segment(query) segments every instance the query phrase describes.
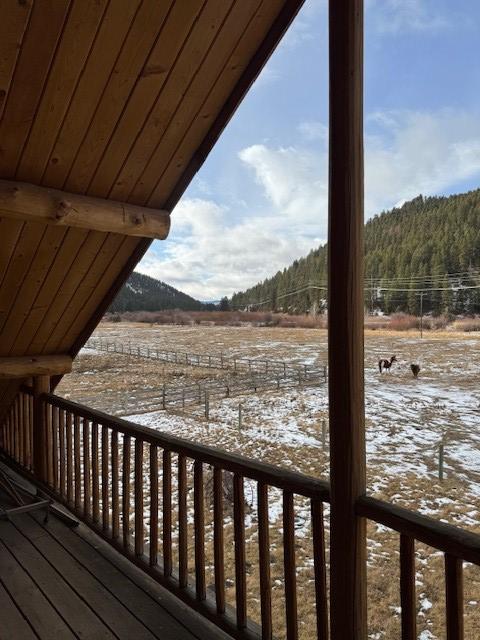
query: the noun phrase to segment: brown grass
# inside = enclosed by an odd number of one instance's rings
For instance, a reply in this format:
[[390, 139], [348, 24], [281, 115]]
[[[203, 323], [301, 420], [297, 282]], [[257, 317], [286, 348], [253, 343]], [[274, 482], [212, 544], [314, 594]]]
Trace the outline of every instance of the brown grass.
[[[233, 331], [226, 327], [192, 327], [188, 326], [156, 328], [142, 323], [125, 327], [103, 324], [99, 330], [102, 334], [120, 337], [134, 332], [140, 342], [164, 341], [176, 348], [206, 353], [215, 352], [259, 354], [272, 348], [268, 341], [275, 343], [275, 356], [287, 358], [314, 341], [321, 362], [325, 361], [326, 349], [325, 331], [282, 328], [263, 326], [257, 329], [247, 325]], [[215, 372], [173, 365], [160, 366], [153, 361], [131, 359], [110, 354], [84, 355], [76, 361], [75, 371], [83, 375], [65, 377], [62, 383], [76, 399], [80, 393], [90, 397], [86, 404], [105, 401], [100, 390], [131, 394], [138, 388], [184, 377], [212, 376]], [[368, 523], [368, 621], [370, 638], [394, 640], [400, 637], [399, 594], [399, 537], [397, 533]], [[429, 514], [480, 533], [480, 524], [465, 525], [465, 515], [478, 508], [478, 499], [474, 502], [467, 482], [449, 476], [441, 483], [435, 480], [435, 462], [432, 458], [429, 478], [405, 474], [382, 477], [381, 489], [376, 490], [376, 497], [394, 501], [404, 507], [418, 509], [421, 504], [429, 509]], [[286, 443], [267, 442], [259, 449], [258, 443], [234, 429], [220, 433], [215, 422], [216, 406], [212, 406], [210, 424], [206, 423], [197, 441], [281, 465], [288, 463], [288, 467], [319, 477], [327, 477], [329, 463], [328, 450], [291, 447]], [[416, 544], [418, 633], [429, 630], [437, 638], [445, 638], [444, 603], [444, 572], [442, 555], [424, 545]], [[389, 328], [366, 332], [368, 366], [376, 366], [376, 355], [401, 353], [408, 363], [419, 353], [435, 349], [439, 362], [434, 363], [432, 371], [437, 370], [453, 337], [462, 340], [453, 347], [459, 354], [463, 343], [467, 349], [474, 336], [439, 329], [420, 342]], [[313, 590], [312, 545], [308, 518], [296, 531], [296, 550], [299, 624], [301, 640], [314, 638], [315, 610]], [[280, 516], [270, 522], [274, 630], [276, 638], [284, 638], [284, 592], [282, 523]], [[248, 603], [248, 615], [257, 622], [260, 616], [256, 508], [254, 495], [245, 490], [250, 506], [246, 536]], [[465, 592], [465, 640], [478, 640], [480, 625], [480, 568], [466, 565], [464, 570]], [[228, 601], [233, 605], [235, 589], [231, 509], [226, 505], [225, 532], [226, 588]], [[207, 586], [213, 586], [213, 535], [211, 506], [207, 499], [205, 505], [207, 560]], [[190, 582], [194, 583], [194, 526], [190, 524], [188, 539]], [[377, 459], [370, 459], [368, 482], [371, 487], [378, 478]], [[467, 374], [457, 380], [463, 387], [476, 384], [475, 377]], [[189, 509], [193, 501], [193, 481], [189, 464]], [[317, 424], [327, 417], [323, 411], [314, 409], [314, 417]], [[404, 374], [393, 373], [387, 383], [393, 386]], [[296, 501], [296, 512], [308, 512], [299, 497]], [[299, 399], [291, 409], [305, 413]], [[245, 423], [262, 418], [245, 413]], [[444, 497], [450, 498], [452, 502], [442, 503]], [[429, 600], [433, 605], [429, 610], [425, 606]], [[177, 434], [191, 438], [186, 431]], [[96, 375], [84, 375], [92, 369]], [[296, 418], [300, 428], [302, 423], [297, 414]], [[174, 513], [174, 528], [178, 518]], [[144, 492], [148, 503], [148, 489]], [[393, 430], [403, 428], [397, 424]], [[302, 529], [308, 533], [301, 537]], [[423, 367], [426, 374], [429, 365]]]

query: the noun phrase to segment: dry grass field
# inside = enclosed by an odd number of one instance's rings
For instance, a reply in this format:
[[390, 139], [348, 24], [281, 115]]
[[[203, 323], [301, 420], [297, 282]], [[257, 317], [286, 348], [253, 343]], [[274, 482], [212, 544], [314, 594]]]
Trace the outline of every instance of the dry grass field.
[[[417, 332], [372, 331], [365, 333], [365, 363], [368, 490], [373, 495], [480, 533], [480, 441], [479, 338], [472, 333], [430, 332], [421, 341]], [[319, 477], [328, 478], [328, 422], [326, 386], [300, 386], [239, 397], [212, 399], [208, 421], [201, 405], [165, 411], [149, 411], [145, 406], [146, 393], [151, 398], [164, 384], [180, 386], [225, 377], [226, 371], [169, 363], [85, 349], [76, 360], [73, 374], [64, 378], [57, 391], [60, 395], [166, 432]], [[319, 329], [248, 327], [161, 326], [129, 323], [102, 323], [95, 334], [116, 342], [184, 352], [287, 361], [323, 367], [327, 360], [326, 331]], [[369, 630], [371, 639], [399, 638], [399, 608], [398, 535], [382, 526], [368, 524]], [[442, 607], [444, 586], [441, 554], [417, 544], [417, 587], [419, 638], [426, 640], [445, 638]], [[314, 622], [312, 554], [308, 508], [299, 497], [296, 506], [296, 555], [301, 638], [310, 639]], [[276, 632], [281, 638], [283, 582], [280, 495], [270, 492], [271, 550]], [[480, 635], [480, 568], [465, 566], [465, 639], [476, 640]], [[246, 483], [246, 498], [249, 502], [247, 540], [249, 567], [249, 616], [259, 619], [258, 587], [255, 502]], [[377, 359], [396, 355], [398, 360], [389, 373], [379, 374]], [[442, 441], [445, 453], [443, 481], [438, 478], [439, 446]], [[212, 572], [211, 522], [207, 531], [209, 568]], [[231, 551], [231, 527], [225, 526], [227, 556]], [[421, 365], [419, 379], [412, 378], [410, 363]], [[233, 599], [234, 581], [227, 579], [227, 596]], [[242, 407], [241, 430], [238, 421], [239, 403]]]

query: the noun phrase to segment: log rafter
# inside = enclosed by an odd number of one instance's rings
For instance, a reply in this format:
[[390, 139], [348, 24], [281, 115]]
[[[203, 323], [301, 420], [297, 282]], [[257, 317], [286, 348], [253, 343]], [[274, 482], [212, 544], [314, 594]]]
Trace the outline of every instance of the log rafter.
[[68, 355], [60, 354], [58, 355], [16, 356], [6, 357], [0, 357], [0, 379], [22, 379], [31, 377], [42, 376], [62, 375], [71, 372], [72, 366], [72, 358]]
[[116, 201], [71, 193], [26, 183], [6, 180], [0, 180], [0, 218], [4, 217], [59, 226], [69, 226], [110, 233], [117, 233], [130, 236], [151, 238], [163, 240], [168, 236], [170, 225], [170, 215], [168, 211], [149, 208]]

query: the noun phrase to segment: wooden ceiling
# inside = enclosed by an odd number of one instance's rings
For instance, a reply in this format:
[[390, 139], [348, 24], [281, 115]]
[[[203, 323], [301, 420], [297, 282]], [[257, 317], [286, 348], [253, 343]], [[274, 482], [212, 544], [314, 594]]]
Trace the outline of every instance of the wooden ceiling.
[[[0, 6], [0, 178], [156, 208], [172, 209], [210, 150], [249, 87], [301, 5], [303, 0], [3, 0]], [[4, 218], [0, 220], [0, 356], [12, 356], [67, 353], [74, 356], [94, 328], [113, 297], [150, 244], [144, 239], [83, 229], [59, 227]], [[15, 382], [0, 384], [0, 410], [8, 404], [17, 388]]]

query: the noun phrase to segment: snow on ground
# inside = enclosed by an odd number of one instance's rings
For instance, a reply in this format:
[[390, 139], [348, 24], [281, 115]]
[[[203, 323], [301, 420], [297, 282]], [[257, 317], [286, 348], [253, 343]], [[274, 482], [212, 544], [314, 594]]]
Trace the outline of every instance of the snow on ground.
[[[371, 332], [365, 337], [365, 396], [368, 472], [368, 488], [370, 493], [457, 525], [480, 531], [480, 360], [477, 356], [480, 338], [457, 334], [431, 334], [421, 340], [417, 335]], [[143, 412], [141, 390], [158, 388], [161, 384], [155, 368], [162, 368], [162, 382], [183, 385], [195, 376], [202, 380], [223, 373], [135, 360], [124, 356], [83, 349], [75, 366], [80, 373], [65, 377], [58, 391], [62, 394], [108, 412], [122, 414], [126, 396], [134, 401], [138, 392], [138, 410], [125, 417], [132, 421], [179, 437], [235, 452], [317, 477], [329, 477], [327, 386], [300, 387], [211, 401], [209, 421], [205, 419], [203, 406], [188, 407], [184, 410]], [[102, 324], [96, 333], [117, 340], [136, 340], [137, 344], [182, 351], [308, 363], [323, 366], [327, 362], [326, 336], [324, 331], [241, 327], [155, 327]], [[431, 640], [443, 637], [436, 578], [431, 565], [442, 560], [436, 552], [422, 547], [417, 553], [417, 585], [419, 597], [419, 638]], [[397, 562], [398, 539], [387, 528], [372, 524], [368, 533], [369, 572], [375, 572], [377, 582], [383, 580], [386, 600], [380, 607], [391, 612], [394, 626], [399, 618], [398, 603], [390, 592], [388, 572]], [[296, 538], [308, 540], [309, 534], [308, 501], [296, 501]], [[272, 489], [269, 496], [269, 520], [281, 528], [282, 494]], [[466, 581], [468, 611], [478, 612], [480, 608], [474, 590], [480, 588], [480, 576]], [[398, 359], [389, 373], [379, 374], [377, 361], [395, 354]], [[444, 482], [438, 480], [439, 443], [444, 447]], [[246, 479], [245, 494], [254, 509], [255, 486]], [[376, 629], [370, 638], [398, 638], [396, 630], [388, 632]], [[410, 363], [420, 364], [420, 378], [414, 379], [410, 370]], [[304, 567], [312, 565], [307, 553], [303, 559]], [[253, 524], [253, 514], [247, 514], [247, 525]], [[242, 412], [242, 422], [239, 430], [239, 404]], [[325, 524], [328, 532], [328, 508]]]

